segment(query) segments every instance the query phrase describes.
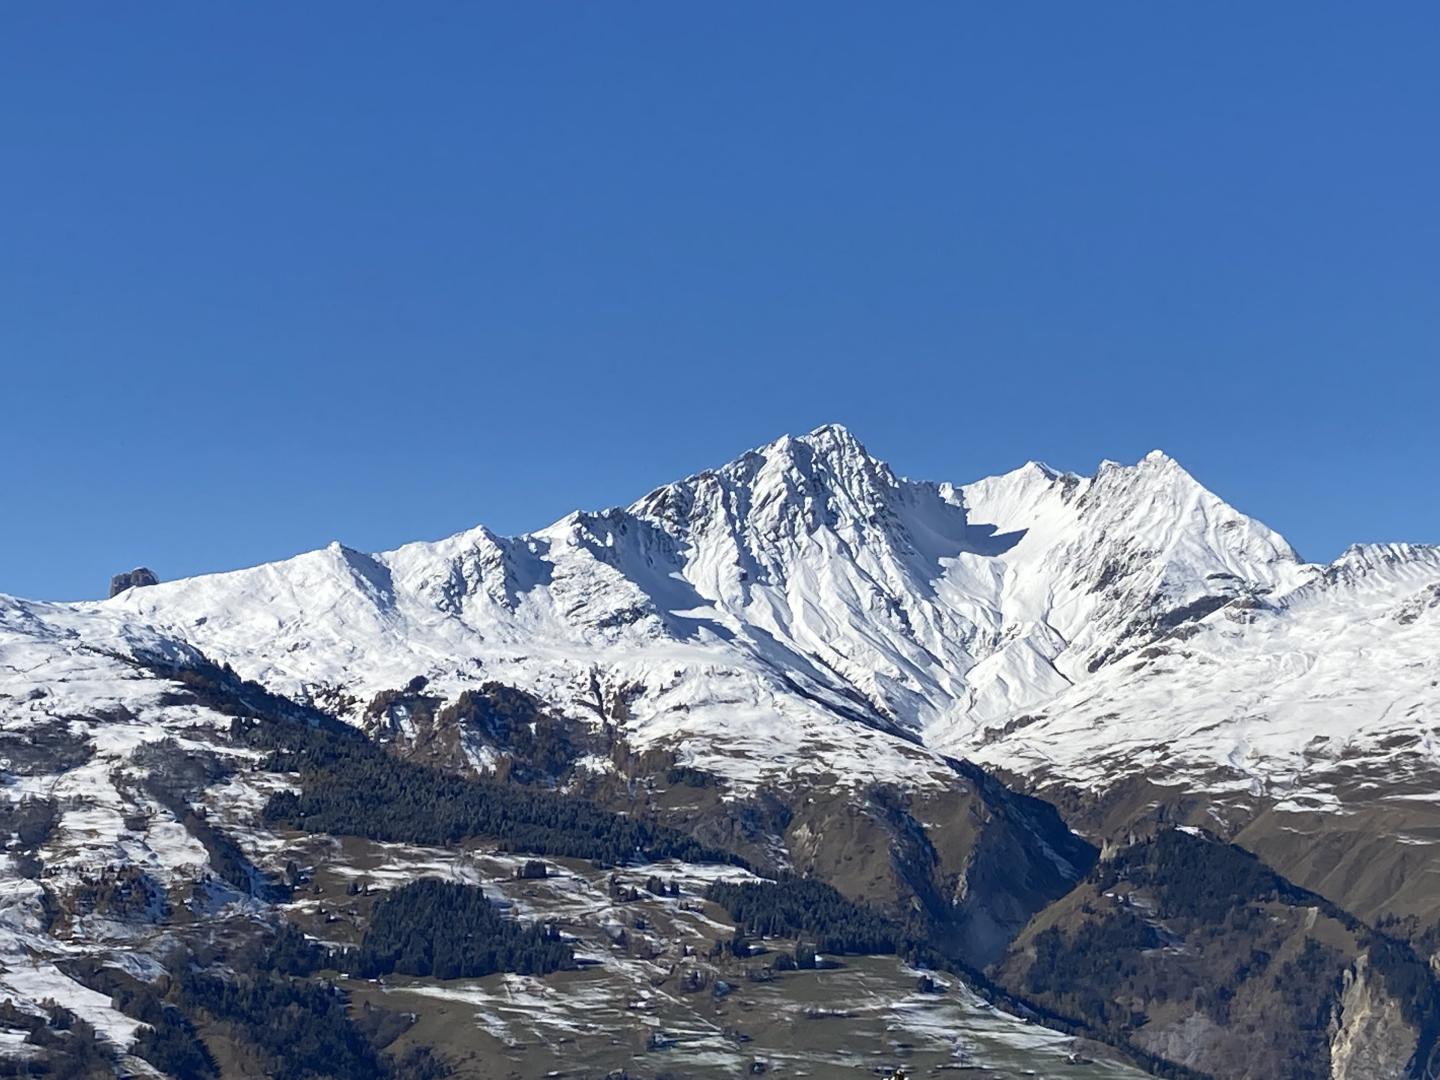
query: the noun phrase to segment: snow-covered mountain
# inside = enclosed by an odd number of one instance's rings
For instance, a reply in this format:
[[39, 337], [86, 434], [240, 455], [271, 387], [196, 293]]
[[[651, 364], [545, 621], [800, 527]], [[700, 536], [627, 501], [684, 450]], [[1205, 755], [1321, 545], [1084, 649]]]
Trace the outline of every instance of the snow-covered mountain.
[[132, 589], [107, 602], [39, 607], [9, 600], [11, 610], [63, 617], [83, 639], [87, 621], [190, 644], [253, 680], [357, 717], [372, 695], [423, 675], [444, 696], [486, 679], [526, 688], [582, 717], [617, 719], [636, 746], [671, 745], [692, 762], [742, 782], [822, 772], [924, 783], [938, 752], [1099, 786], [1137, 770], [1208, 774], [1218, 762], [1232, 771], [1226, 781], [1290, 787], [1315, 774], [1318, 733], [1332, 750], [1389, 741], [1397, 723], [1420, 729], [1435, 718], [1440, 556], [1432, 547], [1357, 548], [1329, 567], [1306, 565], [1275, 531], [1229, 507], [1158, 450], [1131, 467], [1106, 461], [1088, 478], [1034, 464], [963, 487], [900, 478], [842, 427], [830, 425], [753, 450], [726, 465], [657, 489], [627, 508], [570, 515], [542, 531], [507, 539], [480, 527], [439, 541], [369, 555], [337, 545], [265, 566]]
[[1335, 806], [1338, 774], [1366, 764], [1396, 780], [1440, 766], [1436, 727], [1440, 701], [1440, 549], [1403, 544], [1354, 546], [1328, 568], [1311, 568], [1302, 586], [1264, 598], [1237, 602], [1101, 671], [1042, 705], [1007, 737], [975, 752], [975, 757], [1023, 772], [1041, 771], [1091, 786], [1104, 786], [1118, 771], [1187, 774], [1196, 782], [1229, 786], [1283, 799], [1294, 797], [1307, 807]]
[[[1003, 961], [1017, 934], [1051, 926], [1083, 892], [1096, 850], [1146, 852], [1147, 838], [1202, 826], [1373, 926], [1400, 927], [1431, 956], [1440, 841], [1440, 548], [1401, 544], [1357, 546], [1328, 566], [1305, 564], [1278, 534], [1227, 505], [1162, 453], [1079, 477], [1037, 463], [964, 486], [902, 479], [839, 426], [826, 426], [653, 491], [626, 508], [574, 513], [543, 530], [507, 539], [483, 528], [371, 555], [336, 544], [271, 565], [128, 589], [105, 602], [57, 603], [0, 597], [0, 1000], [19, 1001], [32, 1029], [58, 1000], [120, 1050], [141, 1046], [139, 1025], [85, 965], [94, 960], [154, 984], [174, 951], [176, 909], [200, 939], [235, 918], [262, 929], [314, 914], [321, 933], [357, 875], [399, 849], [359, 821], [313, 822], [286, 836], [268, 801], [339, 782], [249, 739], [252, 724], [280, 741], [317, 730], [448, 779], [471, 769], [638, 815], [834, 885], [842, 894], [934, 920], [935, 938], [979, 965]], [[1372, 1009], [1362, 934], [1333, 970], [1349, 980], [1340, 1012], [1370, 1035], [1342, 1034], [1315, 1053], [1343, 1063], [1368, 1046], [1426, 1047], [1419, 1028], [1395, 1042], [1396, 1001]], [[481, 880], [465, 847], [409, 848], [396, 882], [427, 872]], [[1247, 911], [1202, 983], [1230, 989], [1229, 951], [1259, 948]], [[299, 893], [280, 903], [264, 881], [307, 876], [325, 877], [326, 900]], [[489, 852], [486, 889], [514, 888], [518, 856]], [[619, 962], [606, 970], [623, 1002], [651, 973]], [[588, 917], [609, 918], [598, 871], [578, 888]], [[1133, 1042], [1183, 1060], [1192, 1034]], [[543, 727], [564, 769], [538, 773]], [[1313, 897], [1294, 894], [1295, 926], [1314, 922]], [[1392, 1074], [1364, 1065], [1329, 1070], [1335, 1078]], [[1205, 1045], [1225, 1045], [1234, 1032], [1215, 1028]], [[357, 740], [335, 715], [378, 737]], [[500, 729], [533, 734], [528, 751]], [[545, 1013], [564, 1024], [563, 998]]]

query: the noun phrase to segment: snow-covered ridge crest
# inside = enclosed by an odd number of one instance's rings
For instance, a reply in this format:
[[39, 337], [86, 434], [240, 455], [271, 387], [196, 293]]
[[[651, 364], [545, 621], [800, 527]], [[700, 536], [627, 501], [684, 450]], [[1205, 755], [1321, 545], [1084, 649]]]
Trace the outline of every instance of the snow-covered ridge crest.
[[1330, 576], [1335, 577], [1345, 574], [1357, 576], [1378, 571], [1401, 571], [1408, 569], [1423, 573], [1440, 563], [1440, 546], [1408, 543], [1366, 543], [1351, 545], [1330, 567]]
[[507, 538], [482, 528], [370, 555], [335, 544], [282, 562], [131, 590], [110, 601], [69, 606], [72, 613], [122, 621], [193, 646], [286, 694], [360, 706], [374, 694], [424, 674], [439, 693], [451, 694], [478, 680], [508, 681], [580, 716], [619, 715], [636, 745], [671, 744], [694, 761], [744, 781], [807, 772], [914, 779], [936, 760], [923, 747], [960, 755], [996, 743], [997, 734], [1166, 637], [1223, 619], [1239, 603], [1280, 613], [1299, 588], [1377, 562], [1430, 565], [1408, 548], [1347, 556], [1329, 570], [1303, 564], [1283, 537], [1225, 503], [1159, 450], [1131, 466], [1105, 462], [1089, 477], [1034, 463], [966, 486], [902, 478], [838, 424], [803, 435], [783, 437], [720, 466], [654, 490], [626, 508], [574, 513], [537, 532]]

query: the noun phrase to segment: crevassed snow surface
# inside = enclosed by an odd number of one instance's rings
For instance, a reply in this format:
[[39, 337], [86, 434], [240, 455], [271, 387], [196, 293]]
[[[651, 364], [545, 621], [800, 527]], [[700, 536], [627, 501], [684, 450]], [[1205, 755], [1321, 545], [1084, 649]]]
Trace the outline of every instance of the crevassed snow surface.
[[97, 634], [129, 648], [196, 648], [281, 692], [322, 702], [359, 701], [424, 674], [441, 694], [492, 678], [530, 690], [577, 716], [618, 718], [636, 745], [673, 744], [688, 760], [748, 784], [767, 778], [830, 774], [845, 780], [898, 779], [920, 784], [945, 772], [938, 752], [1100, 784], [1154, 764], [1197, 775], [1219, 763], [1265, 784], [1297, 782], [1316, 732], [1349, 750], [1434, 722], [1439, 562], [1434, 549], [1400, 546], [1356, 549], [1328, 568], [1304, 564], [1280, 535], [1231, 508], [1159, 451], [1130, 467], [1106, 461], [1088, 478], [1034, 464], [963, 487], [904, 480], [834, 425], [759, 448], [724, 466], [655, 490], [627, 508], [571, 515], [538, 532], [506, 539], [482, 528], [371, 555], [334, 545], [278, 563], [131, 590], [108, 602], [54, 606], [8, 601], [11, 625], [37, 619], [86, 641]]

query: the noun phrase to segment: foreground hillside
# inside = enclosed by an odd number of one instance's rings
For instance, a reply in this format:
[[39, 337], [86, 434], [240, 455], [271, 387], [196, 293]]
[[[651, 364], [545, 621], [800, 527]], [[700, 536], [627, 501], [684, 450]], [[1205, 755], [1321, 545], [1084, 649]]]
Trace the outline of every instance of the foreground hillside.
[[23, 1076], [499, 1076], [823, 1075], [908, 1062], [918, 1069], [960, 1062], [999, 1076], [1139, 1076], [1067, 1034], [1031, 1024], [974, 992], [937, 957], [923, 956], [900, 921], [816, 883], [766, 884], [768, 867], [666, 824], [680, 802], [704, 797], [703, 775], [626, 763], [627, 780], [658, 803], [623, 815], [575, 792], [574, 759], [557, 747], [578, 733], [533, 711], [533, 700], [493, 687], [471, 703], [493, 736], [511, 717], [541, 744], [503, 736], [514, 772], [507, 782], [470, 780], [399, 752], [156, 638], [88, 646], [26, 626], [0, 640], [0, 657], [13, 677], [3, 733], [9, 802], [0, 922], [0, 1069]]

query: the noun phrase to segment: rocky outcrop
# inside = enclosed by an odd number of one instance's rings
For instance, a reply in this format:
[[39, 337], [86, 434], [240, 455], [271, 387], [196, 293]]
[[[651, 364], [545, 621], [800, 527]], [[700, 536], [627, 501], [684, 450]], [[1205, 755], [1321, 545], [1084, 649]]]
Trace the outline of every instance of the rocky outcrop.
[[112, 598], [129, 589], [155, 585], [159, 583], [159, 579], [155, 572], [145, 567], [137, 567], [131, 571], [117, 574], [111, 577], [108, 597]]
[[1345, 977], [1336, 1030], [1331, 1040], [1330, 1049], [1332, 1080], [1401, 1080], [1410, 1075], [1409, 1066], [1421, 1035], [1406, 1018], [1402, 1004], [1386, 992], [1371, 970], [1367, 956], [1361, 955]]
[[1405, 943], [1383, 936], [1323, 898], [1294, 885], [1245, 851], [1193, 827], [1162, 828], [1150, 837], [1110, 852], [1076, 889], [1040, 913], [1011, 945], [992, 973], [1010, 993], [1088, 1027], [1091, 1031], [1218, 1080], [1392, 1080], [1423, 1075], [1440, 1019], [1440, 990], [1423, 959]]

